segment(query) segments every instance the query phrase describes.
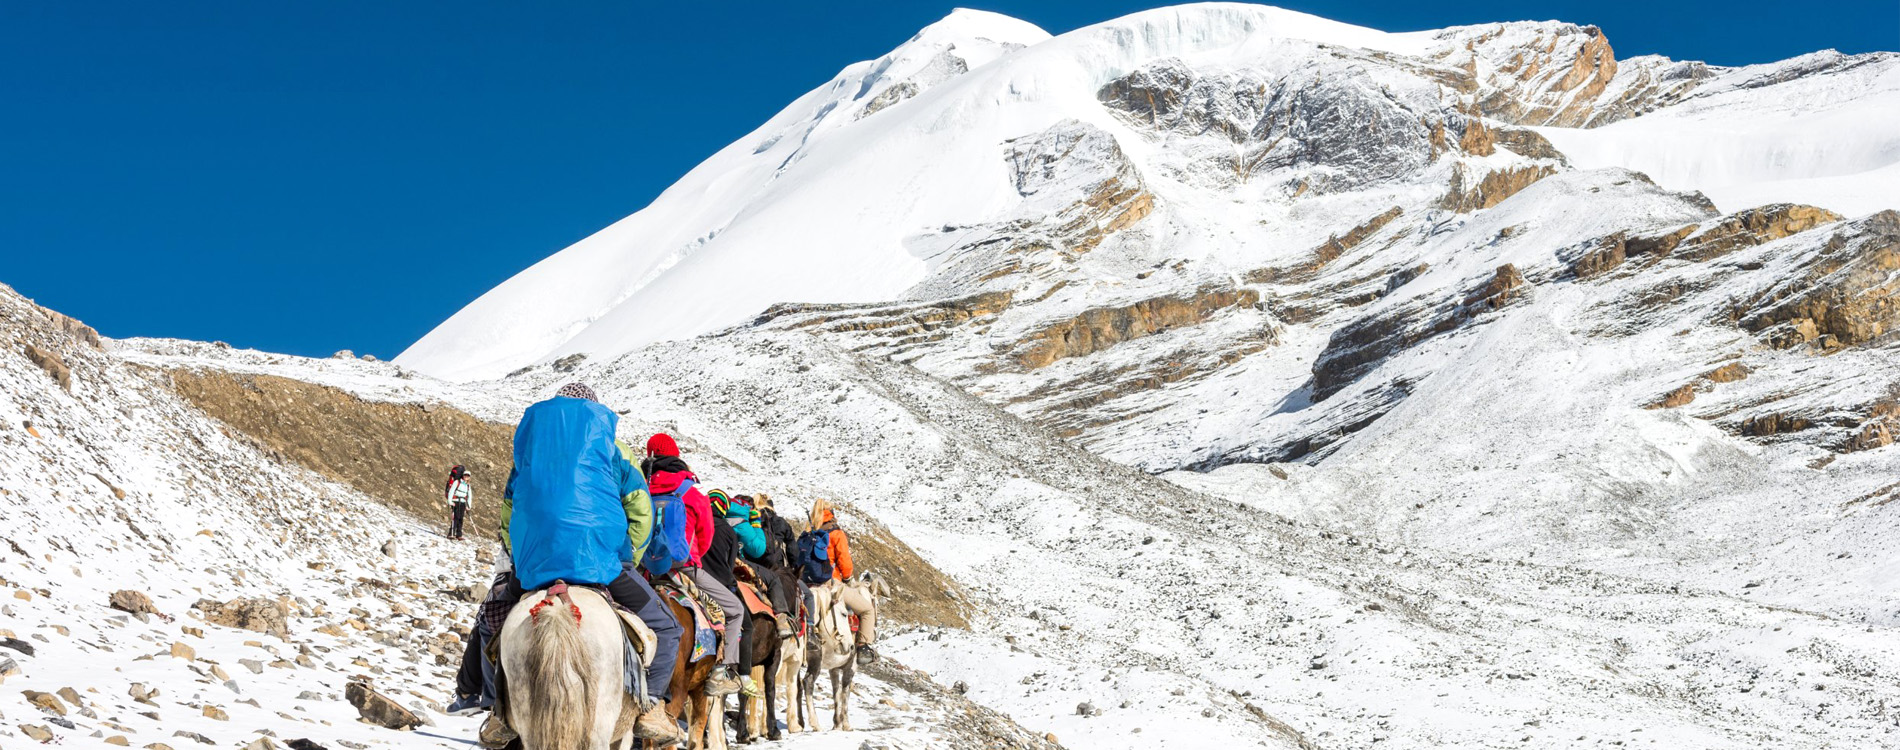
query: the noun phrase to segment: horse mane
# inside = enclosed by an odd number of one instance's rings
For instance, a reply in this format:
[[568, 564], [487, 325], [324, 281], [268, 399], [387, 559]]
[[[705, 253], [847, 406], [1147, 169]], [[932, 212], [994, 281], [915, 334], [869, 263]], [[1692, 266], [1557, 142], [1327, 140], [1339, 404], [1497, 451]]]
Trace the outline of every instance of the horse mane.
[[537, 738], [539, 747], [548, 750], [587, 750], [595, 745], [592, 734], [595, 718], [595, 676], [590, 668], [587, 645], [581, 637], [579, 620], [569, 606], [556, 599], [526, 622], [530, 627], [524, 659], [527, 674], [510, 677], [532, 685], [523, 735]]

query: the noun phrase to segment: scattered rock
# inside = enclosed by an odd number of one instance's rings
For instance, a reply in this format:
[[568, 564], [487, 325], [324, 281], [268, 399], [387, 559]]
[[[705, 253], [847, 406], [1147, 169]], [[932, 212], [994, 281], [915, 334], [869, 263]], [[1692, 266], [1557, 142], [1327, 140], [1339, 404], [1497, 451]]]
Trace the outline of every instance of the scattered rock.
[[137, 702], [155, 706], [157, 706], [156, 699], [160, 692], [157, 688], [148, 690], [143, 683], [133, 683], [130, 687], [128, 693], [130, 697]]
[[64, 687], [55, 692], [59, 697], [74, 708], [83, 708], [85, 705], [77, 691], [70, 687]]
[[201, 734], [181, 730], [174, 733], [173, 737], [179, 737], [193, 740], [199, 743], [213, 746], [215, 742]]
[[148, 595], [142, 592], [133, 590], [121, 590], [110, 594], [108, 606], [113, 609], [134, 614], [158, 614], [154, 604]]
[[264, 633], [287, 640], [289, 611], [283, 604], [278, 601], [260, 598], [239, 598], [223, 603], [208, 599], [201, 599], [193, 606], [204, 613], [206, 621], [212, 624]]
[[392, 729], [407, 730], [422, 726], [423, 722], [413, 713], [393, 700], [377, 692], [363, 682], [351, 682], [346, 686], [345, 695], [347, 701], [358, 710], [360, 717], [366, 722]]
[[210, 705], [205, 705], [201, 712], [204, 717], [219, 721], [229, 721], [229, 714], [221, 708]]
[[129, 746], [129, 739], [123, 735], [114, 735], [104, 739], [103, 742], [110, 745], [121, 746]]
[[1097, 708], [1090, 702], [1082, 702], [1076, 708], [1076, 715], [1080, 716], [1089, 717], [1098, 716], [1102, 714], [1101, 709]]
[[189, 661], [195, 660], [196, 657], [194, 648], [182, 642], [175, 642], [171, 645], [170, 652], [171, 656]]
[[62, 716], [67, 715], [67, 707], [56, 695], [36, 691], [28, 690], [22, 692], [28, 703], [47, 713]]
[[36, 741], [43, 743], [49, 742], [55, 737], [48, 727], [41, 725], [20, 724], [19, 728], [26, 736]]
[[264, 670], [264, 666], [261, 661], [253, 659], [240, 659], [238, 663], [242, 666], [249, 670], [254, 674], [262, 674]]
[[397, 547], [396, 540], [392, 538], [385, 543], [381, 549], [382, 553], [387, 556], [393, 558], [397, 556]]
[[290, 750], [329, 750], [325, 746], [308, 739], [302, 738], [288, 740], [287, 745]]

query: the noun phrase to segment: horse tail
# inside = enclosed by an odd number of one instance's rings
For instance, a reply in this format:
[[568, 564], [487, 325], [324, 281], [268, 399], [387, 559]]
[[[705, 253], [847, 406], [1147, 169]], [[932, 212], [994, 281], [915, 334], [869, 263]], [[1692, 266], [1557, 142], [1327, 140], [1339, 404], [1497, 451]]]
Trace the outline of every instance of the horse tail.
[[555, 750], [585, 750], [592, 747], [596, 708], [595, 701], [596, 676], [589, 659], [589, 650], [581, 635], [579, 617], [572, 606], [550, 596], [548, 605], [530, 614], [528, 642], [524, 660], [527, 673], [521, 677], [531, 689], [524, 736], [537, 738], [539, 747]]

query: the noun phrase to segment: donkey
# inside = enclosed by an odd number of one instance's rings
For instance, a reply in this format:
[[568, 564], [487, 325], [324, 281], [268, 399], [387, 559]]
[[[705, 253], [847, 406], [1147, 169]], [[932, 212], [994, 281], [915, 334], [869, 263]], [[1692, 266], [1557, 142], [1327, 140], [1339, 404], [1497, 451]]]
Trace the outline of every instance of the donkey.
[[[815, 601], [805, 672], [800, 682], [800, 704], [806, 718], [815, 712], [812, 705], [817, 676], [821, 670], [830, 672], [834, 708], [833, 729], [851, 731], [848, 714], [849, 697], [856, 672], [856, 656], [855, 639], [850, 628], [850, 611], [836, 596], [847, 584], [835, 581], [811, 589]], [[875, 596], [886, 588], [880, 578], [868, 572], [859, 575], [857, 582], [847, 585], [860, 589], [875, 602]]]
[[613, 745], [627, 746], [632, 742], [631, 728], [639, 713], [638, 705], [622, 688], [624, 638], [618, 616], [602, 595], [590, 589], [559, 585], [529, 593], [510, 611], [500, 637], [500, 665], [508, 683], [503, 701], [509, 726], [518, 734], [524, 750], [606, 750]]
[[661, 599], [681, 625], [682, 635], [680, 642], [674, 645], [680, 652], [675, 668], [667, 710], [669, 717], [688, 724], [688, 750], [725, 749], [727, 744], [722, 722], [713, 716], [714, 706], [705, 689], [718, 660], [714, 654], [707, 654], [697, 664], [692, 661], [694, 642], [694, 617], [691, 611], [662, 590]]

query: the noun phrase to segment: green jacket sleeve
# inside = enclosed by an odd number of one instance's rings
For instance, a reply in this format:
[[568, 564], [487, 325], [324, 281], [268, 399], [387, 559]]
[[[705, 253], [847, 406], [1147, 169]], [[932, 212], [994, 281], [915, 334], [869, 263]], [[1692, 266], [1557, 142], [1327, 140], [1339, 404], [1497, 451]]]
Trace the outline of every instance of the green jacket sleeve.
[[628, 535], [632, 551], [632, 562], [636, 563], [642, 560], [650, 541], [654, 519], [653, 507], [644, 477], [633, 458], [632, 448], [623, 442], [615, 441], [622, 458], [620, 463], [622, 502], [628, 525]]

